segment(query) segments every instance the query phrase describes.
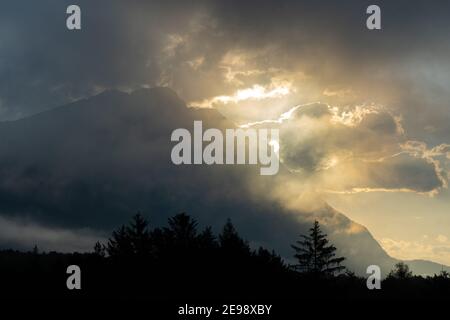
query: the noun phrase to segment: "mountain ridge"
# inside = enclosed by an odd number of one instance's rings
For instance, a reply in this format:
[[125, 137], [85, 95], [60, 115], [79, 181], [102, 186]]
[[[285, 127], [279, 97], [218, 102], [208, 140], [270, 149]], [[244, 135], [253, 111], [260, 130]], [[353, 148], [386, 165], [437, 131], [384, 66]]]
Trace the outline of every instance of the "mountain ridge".
[[[274, 178], [261, 177], [249, 166], [222, 166], [212, 168], [207, 166], [173, 166], [170, 161], [170, 134], [174, 128], [191, 128], [193, 120], [202, 120], [205, 127], [225, 128], [234, 125], [216, 110], [198, 110], [190, 108], [169, 88], [151, 88], [127, 93], [116, 90], [108, 90], [92, 97], [80, 100], [18, 120], [0, 123], [0, 132], [4, 138], [0, 143], [0, 214], [12, 218], [24, 215], [52, 227], [82, 228], [87, 227], [108, 231], [127, 220], [130, 215], [144, 209], [157, 214], [152, 217], [155, 224], [162, 224], [167, 217], [178, 212], [186, 211], [199, 217], [216, 228], [230, 216], [242, 232], [253, 243], [271, 247], [287, 257], [293, 254], [288, 251], [289, 245], [295, 241], [298, 234], [307, 232], [310, 222], [302, 212], [290, 212], [275, 202], [261, 195], [250, 192], [251, 184], [263, 187], [275, 182]], [[365, 268], [371, 264], [380, 264], [385, 275], [397, 260], [389, 256], [366, 228], [359, 233], [349, 234], [345, 231], [355, 222], [328, 205], [322, 212], [322, 216], [329, 220], [336, 220], [335, 229], [326, 230], [342, 254], [348, 258], [349, 267], [359, 274], [365, 274]], [[416, 269], [422, 273], [438, 268], [434, 262], [420, 263], [413, 260], [410, 268], [417, 273]]]

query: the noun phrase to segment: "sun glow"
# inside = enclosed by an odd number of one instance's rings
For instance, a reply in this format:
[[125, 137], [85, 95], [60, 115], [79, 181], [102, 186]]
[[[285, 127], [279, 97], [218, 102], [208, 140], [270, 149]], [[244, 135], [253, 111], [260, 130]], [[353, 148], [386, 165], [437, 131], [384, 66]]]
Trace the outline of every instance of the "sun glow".
[[252, 100], [260, 100], [274, 98], [280, 98], [285, 96], [291, 93], [291, 89], [289, 85], [282, 85], [274, 87], [266, 87], [256, 84], [251, 87], [237, 90], [233, 95], [222, 95], [214, 97], [210, 99], [205, 100], [198, 103], [193, 103], [192, 106], [197, 107], [212, 107], [213, 105], [218, 103], [221, 104], [238, 103], [243, 101]]

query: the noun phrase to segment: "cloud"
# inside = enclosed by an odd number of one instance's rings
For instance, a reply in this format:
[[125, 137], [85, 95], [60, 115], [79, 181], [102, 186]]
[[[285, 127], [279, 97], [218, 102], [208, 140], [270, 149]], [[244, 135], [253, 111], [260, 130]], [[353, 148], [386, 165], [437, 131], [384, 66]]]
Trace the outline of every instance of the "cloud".
[[54, 228], [41, 225], [34, 222], [21, 219], [12, 219], [5, 216], [0, 216], [0, 242], [3, 247], [9, 247], [20, 248], [26, 250], [31, 250], [36, 244], [40, 250], [47, 251], [72, 252], [81, 252], [92, 251], [94, 244], [98, 241], [105, 241], [104, 235], [89, 229], [76, 229]]
[[5, 4], [0, 14], [2, 41], [0, 45], [0, 98], [2, 102], [1, 117], [5, 119], [18, 118], [85, 97], [93, 95], [105, 89], [115, 88], [132, 89], [144, 86], [153, 86], [163, 81], [163, 69], [168, 70], [170, 66], [161, 64], [166, 53], [170, 34], [177, 30], [187, 30], [199, 8], [195, 3], [189, 5], [181, 1], [176, 4], [163, 1], [101, 1], [95, 2], [83, 0], [77, 2], [82, 12], [82, 30], [70, 32], [66, 27], [66, 9], [72, 2], [65, 0], [56, 2], [49, 0], [42, 0], [39, 4], [20, 1]]
[[[290, 82], [298, 91], [283, 100], [272, 101], [277, 113], [296, 104], [323, 99], [328, 103], [358, 103], [377, 100], [381, 103], [395, 102], [398, 108], [415, 110], [425, 106], [431, 110], [424, 121], [437, 121], [436, 108], [442, 112], [444, 97], [436, 99], [434, 92], [445, 95], [446, 71], [449, 48], [444, 26], [449, 24], [444, 13], [449, 4], [423, 1], [381, 1], [383, 24], [388, 32], [369, 32], [365, 27], [365, 10], [370, 3], [354, 0], [339, 4], [330, 0], [317, 3], [289, 0], [252, 2], [232, 1], [195, 1], [188, 4], [184, 1], [93, 1], [81, 0], [77, 3], [84, 12], [81, 32], [70, 32], [65, 29], [65, 9], [71, 2], [43, 0], [36, 4], [25, 4], [21, 1], [7, 3], [0, 14], [2, 34], [0, 80], [3, 119], [20, 117], [110, 88], [134, 89], [141, 86], [168, 85], [175, 89], [188, 103], [209, 100], [219, 96], [228, 96], [256, 85], [266, 88], [274, 79]], [[244, 108], [229, 106], [228, 112], [236, 117], [257, 120], [256, 112]], [[268, 108], [254, 106], [263, 118], [267, 118]], [[423, 64], [431, 53], [436, 64]], [[426, 21], [432, 14], [434, 25]], [[433, 135], [441, 135], [443, 130], [437, 130]], [[40, 31], [31, 26], [40, 25]], [[400, 95], [405, 101], [397, 100]]]
[[282, 86], [277, 86], [273, 88], [266, 88], [260, 85], [253, 85], [252, 87], [243, 89], [239, 89], [234, 95], [230, 96], [217, 96], [209, 100], [205, 100], [201, 102], [197, 103], [192, 103], [191, 106], [196, 107], [207, 107], [211, 108], [216, 104], [221, 104], [238, 103], [242, 101], [251, 100], [256, 101], [266, 99], [276, 98], [285, 96], [290, 93], [290, 89], [288, 85]]
[[397, 154], [390, 157], [374, 161], [367, 161], [356, 159], [350, 159], [338, 164], [327, 172], [331, 179], [338, 180], [332, 190], [339, 192], [365, 192], [374, 191], [427, 193], [431, 195], [439, 191], [444, 186], [434, 165], [423, 159], [415, 158], [405, 154]]
[[439, 262], [437, 263], [449, 264], [450, 258], [450, 243], [445, 235], [438, 235], [435, 239], [425, 236], [413, 241], [409, 241], [387, 238], [383, 238], [379, 241], [381, 245], [391, 256], [401, 260], [425, 259]]
[[404, 143], [400, 145], [401, 149], [412, 156], [416, 158], [424, 159], [424, 160], [435, 168], [436, 175], [441, 182], [443, 187], [448, 188], [448, 180], [450, 176], [450, 164], [448, 161], [449, 157], [450, 145], [446, 143], [441, 144], [431, 148], [428, 148], [427, 144], [423, 142], [419, 141], [413, 141], [409, 140]]
[[440, 236], [439, 234], [436, 238], [436, 242], [437, 241], [441, 243], [446, 243], [448, 242], [448, 238], [445, 236], [440, 234]]
[[[214, 107], [236, 124], [257, 123], [268, 126], [283, 122], [281, 152], [284, 164], [314, 188], [334, 192], [401, 191], [435, 194], [448, 183], [448, 164], [433, 146], [443, 146], [449, 141], [448, 84], [449, 47], [446, 33], [438, 25], [448, 25], [448, 18], [442, 14], [448, 3], [432, 4], [420, 1], [395, 3], [387, 2], [380, 3], [383, 13], [383, 24], [388, 32], [376, 33], [367, 31], [364, 26], [366, 4], [360, 1], [311, 3], [307, 1], [260, 1], [255, 8], [253, 1], [198, 1], [188, 4], [182, 1], [126, 1], [79, 1], [83, 14], [83, 28], [79, 33], [65, 30], [65, 7], [71, 3], [46, 1], [25, 6], [17, 2], [6, 4], [0, 14], [2, 41], [0, 45], [0, 119], [18, 118], [112, 88], [129, 90], [163, 84], [172, 87], [191, 106]], [[427, 152], [411, 149], [406, 141], [419, 141], [427, 146]], [[425, 17], [432, 15], [435, 24], [430, 25]], [[404, 6], [418, 8], [405, 14]], [[448, 149], [444, 157], [450, 158]], [[38, 31], [33, 25], [41, 26]]]
[[448, 145], [443, 144], [429, 149], [424, 142], [409, 141], [403, 129], [401, 119], [386, 108], [378, 105], [359, 105], [352, 107], [331, 106], [323, 103], [312, 103], [295, 107], [283, 114], [277, 119], [249, 123], [244, 127], [261, 127], [272, 126], [280, 129], [280, 159], [290, 171], [296, 173], [299, 180], [318, 192], [347, 193], [368, 192], [373, 191], [426, 193], [432, 195], [447, 187], [447, 177], [441, 164], [447, 153]]

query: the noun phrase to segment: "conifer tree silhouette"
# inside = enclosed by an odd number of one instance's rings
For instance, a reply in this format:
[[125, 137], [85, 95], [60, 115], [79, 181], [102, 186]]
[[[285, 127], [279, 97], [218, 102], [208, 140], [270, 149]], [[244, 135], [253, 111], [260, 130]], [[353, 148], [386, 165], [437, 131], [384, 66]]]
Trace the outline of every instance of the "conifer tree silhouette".
[[322, 275], [327, 276], [333, 275], [345, 269], [345, 267], [340, 265], [345, 258], [343, 257], [335, 257], [336, 246], [330, 245], [326, 234], [323, 234], [320, 228], [319, 222], [316, 220], [308, 235], [301, 235], [302, 240], [296, 241], [297, 245], [290, 245], [297, 253], [293, 256], [298, 260], [298, 264], [294, 266], [295, 269], [318, 276]]
[[98, 241], [97, 241], [94, 246], [94, 254], [97, 256], [102, 257], [102, 258], [106, 256], [106, 249], [104, 245], [103, 245]]
[[130, 225], [127, 229], [128, 236], [131, 242], [134, 254], [140, 256], [146, 256], [151, 254], [152, 248], [152, 243], [151, 234], [148, 228], [148, 223], [146, 219], [139, 213], [134, 216]]
[[230, 252], [241, 253], [249, 253], [250, 249], [248, 243], [240, 237], [230, 219], [229, 218], [223, 228], [222, 232], [219, 236], [220, 247], [226, 251]]
[[133, 217], [129, 226], [122, 226], [117, 230], [112, 232], [112, 236], [108, 241], [106, 250], [111, 257], [138, 256], [142, 257], [151, 254], [152, 245], [151, 234], [148, 228], [148, 223], [139, 212]]
[[266, 265], [270, 265], [277, 268], [284, 269], [286, 268], [285, 264], [282, 259], [274, 250], [270, 251], [260, 246], [258, 250], [255, 254], [259, 262]]
[[168, 220], [169, 227], [165, 228], [165, 232], [168, 239], [176, 248], [182, 248], [186, 249], [195, 247], [197, 243], [197, 222], [185, 213], [181, 213], [176, 215]]
[[207, 226], [198, 236], [198, 243], [200, 248], [203, 249], [215, 249], [219, 246], [215, 235], [213, 234], [211, 226]]
[[109, 238], [107, 246], [107, 252], [110, 257], [114, 258], [118, 257], [122, 257], [132, 255], [133, 252], [130, 240], [125, 226], [123, 224], [120, 228], [112, 232], [111, 238]]

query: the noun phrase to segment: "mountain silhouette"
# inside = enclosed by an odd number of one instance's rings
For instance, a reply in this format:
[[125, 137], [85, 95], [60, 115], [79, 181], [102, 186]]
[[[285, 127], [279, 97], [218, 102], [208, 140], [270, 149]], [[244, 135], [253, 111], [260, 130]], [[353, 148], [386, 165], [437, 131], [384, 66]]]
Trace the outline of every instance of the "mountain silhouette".
[[[288, 245], [308, 229], [311, 221], [311, 213], [290, 211], [266, 195], [272, 183], [276, 183], [277, 177], [259, 175], [259, 166], [217, 166], [197, 165], [175, 166], [170, 159], [173, 143], [169, 140], [173, 130], [179, 128], [192, 130], [193, 120], [203, 120], [203, 128], [234, 128], [233, 124], [214, 109], [191, 109], [169, 88], [150, 88], [128, 93], [112, 90], [19, 120], [0, 123], [0, 205], [0, 216], [9, 220], [26, 219], [49, 228], [79, 229], [86, 228], [107, 233], [139, 211], [143, 211], [149, 216], [151, 225], [161, 225], [173, 214], [186, 211], [207, 225], [217, 229], [230, 217], [252, 245], [274, 249], [284, 257], [293, 257]], [[366, 228], [361, 226], [356, 233], [341, 232], [355, 223], [323, 202], [316, 213], [334, 222], [323, 227], [344, 257], [348, 257], [344, 264], [358, 274], [364, 274], [367, 266], [373, 264], [379, 265], [385, 275], [397, 261], [386, 253]], [[35, 245], [33, 235], [19, 236], [15, 239], [0, 239], [0, 247], [11, 246], [28, 249]], [[438, 264], [409, 261], [412, 271], [433, 274], [442, 270]], [[279, 174], [289, 175], [289, 171], [281, 166]]]

